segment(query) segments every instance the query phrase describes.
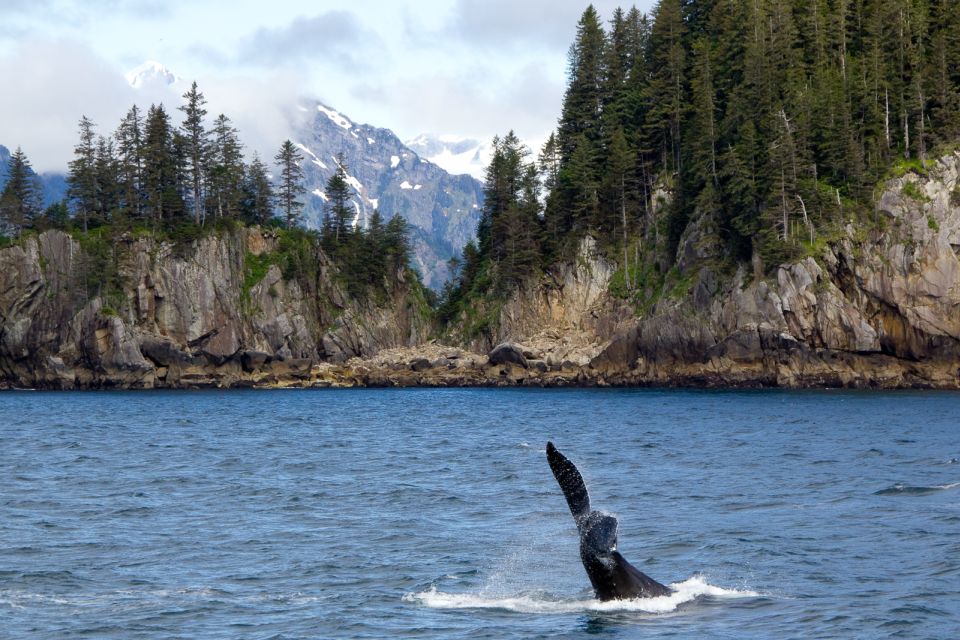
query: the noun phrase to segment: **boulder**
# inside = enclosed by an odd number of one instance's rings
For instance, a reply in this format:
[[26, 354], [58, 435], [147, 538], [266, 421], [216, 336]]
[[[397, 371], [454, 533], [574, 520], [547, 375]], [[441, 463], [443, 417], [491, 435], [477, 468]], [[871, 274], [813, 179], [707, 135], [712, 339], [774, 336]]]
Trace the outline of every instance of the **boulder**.
[[507, 342], [497, 345], [488, 355], [488, 363], [494, 366], [506, 364], [511, 364], [526, 368], [528, 367], [528, 362], [523, 352], [523, 348], [519, 345]]

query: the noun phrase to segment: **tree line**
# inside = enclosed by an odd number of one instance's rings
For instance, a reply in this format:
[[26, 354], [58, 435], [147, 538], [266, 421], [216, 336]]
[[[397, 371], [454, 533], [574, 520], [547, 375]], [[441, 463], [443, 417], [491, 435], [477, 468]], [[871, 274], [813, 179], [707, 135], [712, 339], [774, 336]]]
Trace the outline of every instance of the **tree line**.
[[495, 140], [493, 158], [486, 174], [486, 201], [476, 243], [465, 249], [455, 284], [447, 291], [447, 299], [468, 297], [467, 291], [508, 290], [523, 278], [569, 255], [584, 235], [596, 237], [628, 274], [645, 260], [657, 267], [673, 264], [678, 245], [693, 225], [716, 245], [729, 262], [750, 261], [769, 269], [803, 250], [803, 245], [869, 206], [876, 184], [896, 165], [922, 169], [936, 148], [955, 143], [960, 135], [960, 13], [952, 0], [660, 0], [648, 16], [636, 9], [617, 9], [606, 24], [592, 5], [581, 16], [569, 55], [568, 81], [558, 125], [536, 158], [511, 134]]
[[[197, 229], [226, 220], [251, 225], [282, 225], [291, 230], [299, 226], [304, 188], [303, 156], [295, 143], [285, 140], [274, 158], [277, 173], [273, 179], [266, 164], [256, 155], [247, 163], [238, 131], [226, 115], [220, 114], [208, 125], [206, 100], [195, 81], [183, 96], [181, 124], [177, 125], [162, 103], [151, 105], [145, 114], [136, 104], [128, 110], [113, 134], [97, 135], [95, 123], [83, 115], [78, 124], [78, 141], [68, 168], [68, 200], [42, 210], [42, 188], [25, 153], [19, 147], [11, 156], [6, 167], [8, 179], [0, 195], [0, 232], [19, 236], [23, 230], [52, 228], [101, 229], [111, 232], [140, 228], [184, 234], [189, 239]], [[351, 292], [358, 293], [371, 285], [382, 286], [410, 264], [409, 228], [399, 215], [385, 223], [379, 211], [374, 213], [365, 229], [348, 214], [352, 197], [342, 156], [327, 186], [328, 197], [322, 230], [314, 240], [326, 249], [339, 266]]]

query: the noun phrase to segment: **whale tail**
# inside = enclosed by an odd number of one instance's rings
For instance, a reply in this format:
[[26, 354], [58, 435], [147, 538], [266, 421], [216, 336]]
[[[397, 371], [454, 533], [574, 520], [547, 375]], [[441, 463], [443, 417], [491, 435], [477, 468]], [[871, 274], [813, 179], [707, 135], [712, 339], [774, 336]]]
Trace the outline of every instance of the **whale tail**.
[[581, 475], [575, 465], [555, 448], [553, 442], [548, 442], [546, 451], [549, 465], [555, 477], [563, 492], [574, 519], [579, 527], [591, 512], [590, 501], [586, 486]]
[[563, 492], [580, 534], [580, 552], [582, 561], [598, 598], [604, 600], [656, 597], [672, 593], [671, 589], [646, 575], [627, 561], [617, 550], [617, 519], [609, 514], [591, 510], [590, 500], [583, 478], [574, 464], [557, 450], [552, 442], [547, 442], [547, 458], [551, 469]]

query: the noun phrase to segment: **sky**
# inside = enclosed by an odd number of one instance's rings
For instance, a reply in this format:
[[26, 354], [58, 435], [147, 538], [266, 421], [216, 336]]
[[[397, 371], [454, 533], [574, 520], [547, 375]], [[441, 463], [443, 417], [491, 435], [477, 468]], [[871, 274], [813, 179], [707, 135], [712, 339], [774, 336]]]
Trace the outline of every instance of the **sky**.
[[[38, 171], [63, 170], [71, 156], [80, 115], [91, 117], [103, 133], [111, 133], [130, 105], [162, 101], [171, 110], [180, 103], [176, 94], [138, 92], [128, 85], [123, 74], [148, 60], [158, 61], [188, 82], [195, 80], [207, 98], [210, 114], [225, 113], [235, 121], [247, 146], [269, 158], [289, 132], [289, 114], [304, 100], [318, 99], [358, 122], [392, 129], [404, 141], [423, 133], [469, 137], [485, 142], [512, 129], [533, 148], [537, 148], [556, 125], [566, 81], [567, 53], [587, 0], [353, 0], [349, 3], [321, 0], [0, 0], [0, 143], [12, 149], [20, 145]], [[594, 0], [594, 5], [607, 21], [618, 5], [649, 11], [655, 1]]]

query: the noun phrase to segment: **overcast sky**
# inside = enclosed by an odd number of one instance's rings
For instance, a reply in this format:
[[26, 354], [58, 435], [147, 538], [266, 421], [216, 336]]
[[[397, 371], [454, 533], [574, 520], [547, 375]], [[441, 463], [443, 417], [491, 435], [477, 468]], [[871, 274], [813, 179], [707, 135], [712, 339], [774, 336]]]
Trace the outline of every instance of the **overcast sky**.
[[[348, 3], [319, 0], [0, 0], [0, 143], [12, 148], [21, 145], [39, 171], [62, 169], [71, 154], [78, 119], [84, 113], [109, 133], [130, 105], [165, 97], [137, 95], [126, 83], [122, 74], [148, 60], [157, 60], [186, 80], [197, 80], [210, 102], [209, 111], [233, 117], [246, 144], [270, 156], [286, 134], [285, 113], [302, 98], [318, 98], [356, 121], [392, 129], [404, 140], [425, 132], [473, 137], [485, 141], [512, 128], [529, 143], [538, 145], [555, 126], [566, 78], [566, 54], [586, 3], [573, 0], [353, 0]], [[616, 7], [634, 3], [596, 0], [593, 4], [607, 20]], [[648, 12], [655, 0], [639, 0], [635, 6]]]

